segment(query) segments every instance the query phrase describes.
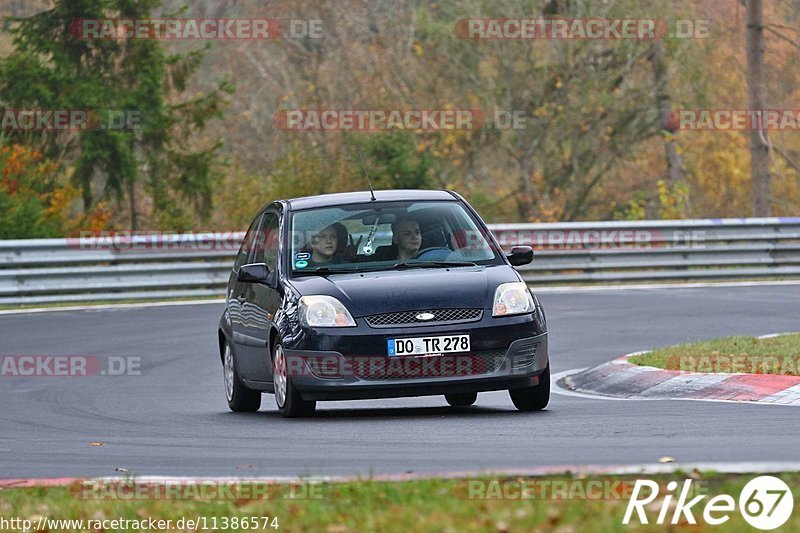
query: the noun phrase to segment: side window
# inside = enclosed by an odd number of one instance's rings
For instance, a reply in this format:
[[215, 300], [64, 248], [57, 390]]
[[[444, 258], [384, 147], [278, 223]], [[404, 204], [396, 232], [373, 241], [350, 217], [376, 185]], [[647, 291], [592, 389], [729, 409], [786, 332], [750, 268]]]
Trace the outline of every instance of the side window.
[[258, 228], [263, 216], [259, 215], [255, 219], [251, 224], [245, 236], [234, 263], [234, 270], [236, 270], [243, 265], [248, 263], [248, 258], [250, 253], [253, 249], [254, 242], [258, 232]]
[[271, 272], [277, 271], [279, 248], [279, 219], [276, 213], [269, 212], [265, 215], [263, 224], [256, 240], [256, 250], [253, 259], [254, 263], [265, 262]]

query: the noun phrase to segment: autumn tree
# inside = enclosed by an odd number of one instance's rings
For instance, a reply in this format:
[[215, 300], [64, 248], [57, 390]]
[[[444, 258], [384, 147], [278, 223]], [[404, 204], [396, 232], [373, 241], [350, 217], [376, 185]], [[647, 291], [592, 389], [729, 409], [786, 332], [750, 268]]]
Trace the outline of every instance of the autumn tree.
[[[746, 39], [747, 61], [747, 78], [749, 102], [749, 108], [761, 117], [763, 112], [767, 110], [766, 104], [765, 67], [764, 57], [765, 53], [763, 10], [762, 0], [743, 0], [746, 7]], [[760, 217], [766, 217], [771, 215], [770, 171], [769, 167], [771, 146], [768, 132], [760, 118], [756, 127], [752, 128], [750, 134], [751, 174], [753, 205], [753, 216]]]

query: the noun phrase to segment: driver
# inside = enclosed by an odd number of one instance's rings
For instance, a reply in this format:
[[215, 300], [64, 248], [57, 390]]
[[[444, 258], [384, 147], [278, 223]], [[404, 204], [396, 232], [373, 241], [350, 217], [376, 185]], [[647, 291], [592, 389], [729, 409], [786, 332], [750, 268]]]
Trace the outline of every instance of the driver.
[[404, 260], [413, 258], [420, 248], [421, 244], [421, 233], [419, 223], [411, 217], [402, 217], [395, 221], [391, 226], [393, 234], [392, 240], [394, 247], [397, 251], [395, 259]]

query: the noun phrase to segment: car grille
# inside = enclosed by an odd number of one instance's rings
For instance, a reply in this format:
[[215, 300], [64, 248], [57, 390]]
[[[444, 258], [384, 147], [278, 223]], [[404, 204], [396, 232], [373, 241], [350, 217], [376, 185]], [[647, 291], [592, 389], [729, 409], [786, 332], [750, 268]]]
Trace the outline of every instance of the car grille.
[[512, 362], [512, 368], [521, 368], [530, 365], [534, 360], [539, 348], [539, 343], [535, 341], [531, 341], [521, 345], [514, 356]]
[[345, 357], [354, 376], [364, 380], [417, 379], [443, 378], [447, 377], [470, 376], [492, 373], [501, 367], [505, 359], [505, 351], [491, 351], [469, 354], [447, 354], [435, 356], [360, 357], [352, 356]]
[[[389, 313], [367, 316], [366, 321], [371, 327], [380, 328], [414, 325], [441, 324], [450, 324], [477, 321], [481, 319], [483, 311], [482, 309], [457, 308], [453, 309], [420, 310]], [[430, 320], [421, 320], [416, 317], [422, 313], [430, 313], [434, 315], [434, 318]]]

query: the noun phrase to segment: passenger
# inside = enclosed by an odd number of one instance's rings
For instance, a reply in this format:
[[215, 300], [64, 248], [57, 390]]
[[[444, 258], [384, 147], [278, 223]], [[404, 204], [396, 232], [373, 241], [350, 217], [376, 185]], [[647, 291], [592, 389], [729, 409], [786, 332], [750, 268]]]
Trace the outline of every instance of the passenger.
[[312, 254], [309, 262], [309, 266], [324, 265], [341, 261], [341, 255], [344, 250], [347, 240], [347, 230], [341, 223], [335, 223], [326, 227], [312, 237], [304, 249]]
[[413, 258], [419, 250], [421, 245], [421, 233], [419, 223], [411, 217], [401, 217], [394, 222], [391, 226], [393, 235], [392, 240], [392, 245], [380, 247], [376, 252], [376, 260], [407, 260]]

